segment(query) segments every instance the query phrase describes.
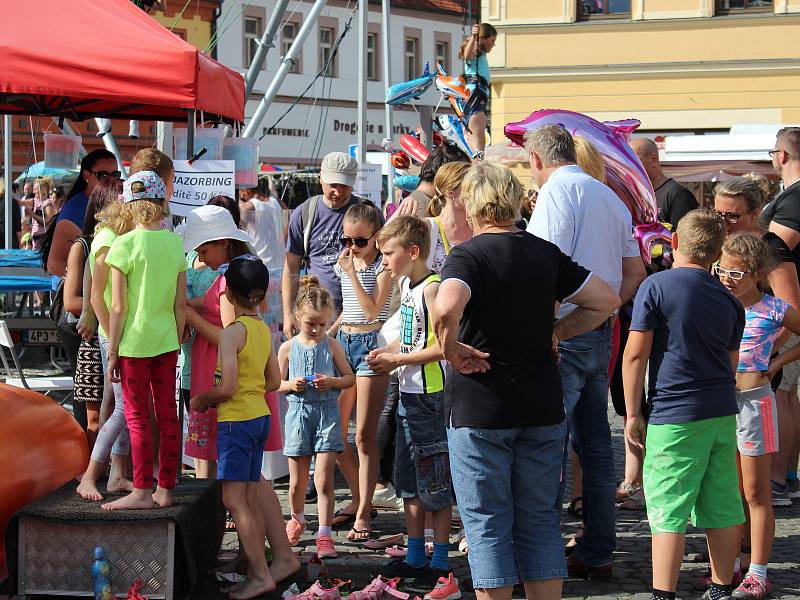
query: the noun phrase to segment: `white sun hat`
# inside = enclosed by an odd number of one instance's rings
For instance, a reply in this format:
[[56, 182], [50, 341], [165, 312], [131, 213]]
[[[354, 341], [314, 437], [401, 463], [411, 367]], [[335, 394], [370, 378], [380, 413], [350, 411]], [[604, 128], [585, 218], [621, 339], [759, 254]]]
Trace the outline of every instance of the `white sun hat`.
[[182, 236], [184, 244], [184, 251], [189, 252], [195, 250], [201, 245], [208, 242], [227, 239], [241, 241], [251, 245], [253, 241], [249, 234], [236, 226], [229, 211], [223, 207], [211, 205], [205, 205], [191, 211], [182, 225], [176, 231]]

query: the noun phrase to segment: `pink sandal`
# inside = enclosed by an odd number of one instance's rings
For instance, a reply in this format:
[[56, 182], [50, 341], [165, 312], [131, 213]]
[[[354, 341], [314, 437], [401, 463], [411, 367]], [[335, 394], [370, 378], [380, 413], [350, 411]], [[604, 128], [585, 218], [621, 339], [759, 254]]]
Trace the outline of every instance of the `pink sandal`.
[[385, 554], [393, 558], [405, 558], [407, 555], [407, 551], [405, 547], [399, 545], [395, 545], [385, 549]]
[[399, 600], [408, 600], [410, 595], [397, 590], [397, 587], [400, 582], [400, 578], [395, 578], [391, 579], [381, 576], [377, 576], [373, 581], [360, 591], [351, 592], [350, 597], [354, 600], [381, 600], [391, 598], [395, 598]]
[[395, 545], [402, 545], [404, 541], [404, 534], [397, 534], [388, 536], [384, 536], [367, 540], [363, 545], [366, 549], [375, 550], [382, 550]]

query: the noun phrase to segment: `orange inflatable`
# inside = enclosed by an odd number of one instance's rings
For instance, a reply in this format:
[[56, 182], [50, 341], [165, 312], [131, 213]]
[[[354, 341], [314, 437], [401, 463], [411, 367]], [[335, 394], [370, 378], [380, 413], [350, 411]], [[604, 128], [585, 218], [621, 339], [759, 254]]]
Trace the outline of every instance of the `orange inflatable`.
[[45, 496], [79, 475], [86, 469], [89, 457], [87, 439], [80, 427], [68, 412], [55, 401], [38, 393], [0, 383], [0, 582], [7, 576], [5, 549], [5, 534], [9, 519], [18, 510], [34, 500]]

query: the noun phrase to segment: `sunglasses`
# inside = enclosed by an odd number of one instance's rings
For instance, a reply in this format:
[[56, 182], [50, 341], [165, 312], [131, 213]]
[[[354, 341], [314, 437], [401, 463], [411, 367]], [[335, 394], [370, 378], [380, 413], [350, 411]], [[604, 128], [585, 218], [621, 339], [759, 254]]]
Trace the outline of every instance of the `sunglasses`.
[[121, 172], [117, 170], [113, 171], [104, 171], [95, 171], [91, 173], [99, 180], [105, 179], [110, 176], [119, 179], [121, 176]]
[[359, 248], [365, 248], [371, 238], [375, 236], [375, 232], [368, 238], [359, 237], [357, 238], [353, 238], [345, 236], [340, 237], [339, 242], [344, 246], [349, 248], [354, 245]]
[[742, 215], [732, 212], [723, 212], [716, 210], [713, 211], [718, 215], [728, 224], [736, 224]]
[[731, 270], [725, 269], [718, 265], [714, 265], [714, 270], [717, 275], [723, 278], [723, 276], [735, 281], [741, 280], [745, 274], [750, 271], [745, 271]]

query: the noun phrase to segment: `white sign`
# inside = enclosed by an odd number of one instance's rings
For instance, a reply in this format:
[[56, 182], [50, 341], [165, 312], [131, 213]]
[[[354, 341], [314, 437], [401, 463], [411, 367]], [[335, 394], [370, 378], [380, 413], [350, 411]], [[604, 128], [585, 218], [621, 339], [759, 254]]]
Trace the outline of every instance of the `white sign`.
[[215, 196], [224, 195], [235, 199], [235, 162], [231, 160], [198, 160], [190, 165], [187, 161], [174, 161], [175, 176], [173, 196], [170, 200], [171, 214], [179, 216], [187, 216], [193, 209], [207, 204], [209, 200]]
[[381, 166], [377, 164], [366, 163], [359, 166], [355, 184], [353, 188], [353, 193], [363, 198], [370, 200], [379, 210], [382, 208], [381, 203], [382, 177], [381, 170]]

